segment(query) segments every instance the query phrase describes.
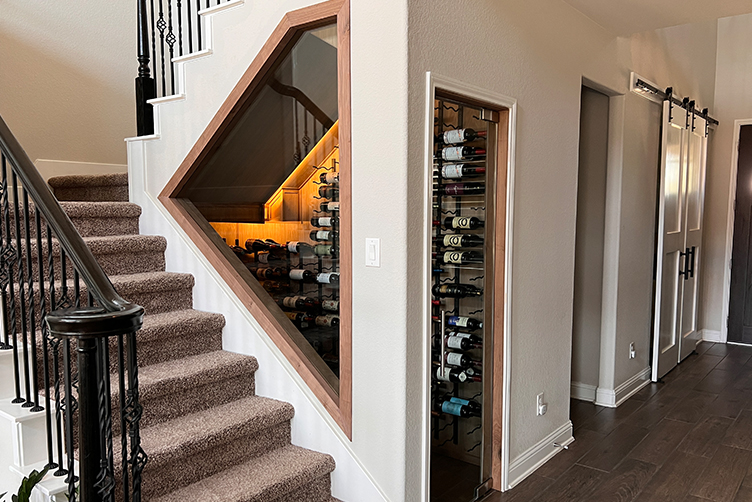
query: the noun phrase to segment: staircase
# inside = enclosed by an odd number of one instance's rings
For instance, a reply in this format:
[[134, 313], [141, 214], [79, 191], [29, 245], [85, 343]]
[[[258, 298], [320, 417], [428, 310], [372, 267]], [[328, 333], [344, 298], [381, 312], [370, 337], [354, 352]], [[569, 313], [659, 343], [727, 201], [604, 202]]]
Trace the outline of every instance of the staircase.
[[144, 408], [141, 433], [142, 445], [149, 458], [143, 476], [143, 500], [157, 502], [197, 500], [204, 502], [325, 502], [335, 501], [330, 492], [330, 475], [336, 466], [330, 456], [291, 445], [291, 421], [295, 411], [290, 404], [255, 395], [255, 373], [259, 366], [255, 358], [222, 351], [222, 331], [225, 321], [222, 315], [194, 310], [192, 306], [193, 277], [189, 274], [165, 272], [166, 241], [163, 237], [138, 235], [140, 207], [128, 202], [127, 174], [94, 176], [66, 176], [49, 179], [49, 184], [121, 296], [144, 307], [146, 312], [143, 328], [138, 335], [138, 351], [141, 403]]

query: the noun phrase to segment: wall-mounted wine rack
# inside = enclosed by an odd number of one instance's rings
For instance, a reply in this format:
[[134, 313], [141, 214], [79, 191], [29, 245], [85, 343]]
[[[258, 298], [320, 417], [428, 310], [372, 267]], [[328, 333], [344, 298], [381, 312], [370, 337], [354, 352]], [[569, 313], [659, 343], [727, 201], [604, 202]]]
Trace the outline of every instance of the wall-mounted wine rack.
[[[432, 286], [432, 331], [431, 410], [432, 462], [439, 462], [439, 457], [447, 457], [463, 462], [465, 475], [472, 466], [477, 466], [464, 501], [470, 501], [486, 492], [490, 483], [491, 410], [487, 410], [493, 383], [494, 267], [494, 220], [497, 123], [499, 114], [447, 97], [437, 97], [435, 102], [434, 127]], [[432, 484], [441, 485], [441, 480], [433, 479]]]

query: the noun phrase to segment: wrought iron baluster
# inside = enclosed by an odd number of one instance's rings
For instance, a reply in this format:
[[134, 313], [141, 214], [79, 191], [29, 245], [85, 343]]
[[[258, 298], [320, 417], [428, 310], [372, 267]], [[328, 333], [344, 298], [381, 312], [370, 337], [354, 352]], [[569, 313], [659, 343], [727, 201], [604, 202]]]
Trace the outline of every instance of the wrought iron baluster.
[[188, 40], [188, 50], [189, 54], [193, 53], [193, 35], [192, 24], [191, 1], [187, 0], [186, 9], [187, 13], [186, 18], [187, 22]]
[[162, 96], [167, 95], [166, 88], [165, 56], [165, 31], [167, 24], [164, 17], [163, 6], [163, 0], [158, 0], [159, 4], [159, 15], [156, 26], [160, 34], [160, 52], [161, 68]]
[[295, 167], [302, 161], [299, 135], [298, 104], [297, 100], [293, 98], [293, 116], [294, 138], [295, 150], [293, 156]]
[[[33, 403], [31, 398], [30, 381], [29, 356], [28, 350], [27, 315], [25, 291], [25, 275], [21, 242], [21, 212], [19, 208], [18, 185], [18, 181], [15, 172], [13, 172], [12, 180], [14, 187], [14, 198], [15, 230], [17, 277], [19, 292], [20, 315], [22, 340], [23, 368], [25, 382], [24, 388], [26, 396], [21, 407], [32, 407]], [[26, 221], [28, 221], [28, 211], [26, 217]]]
[[136, 332], [127, 333], [126, 358], [128, 377], [128, 391], [126, 407], [126, 419], [128, 423], [130, 442], [130, 460], [132, 480], [132, 502], [141, 502], [141, 492], [142, 472], [148, 458], [141, 446], [140, 435], [140, 423], [142, 410], [139, 399], [137, 354], [136, 347]]
[[183, 42], [182, 19], [182, 9], [181, 0], [177, 0], [176, 7], [177, 5], [177, 17], [178, 33], [178, 37], [179, 55], [182, 56], [183, 54]]
[[97, 475], [95, 485], [102, 500], [108, 502], [114, 502], [114, 481], [112, 429], [109, 364], [109, 338], [104, 337], [96, 339], [97, 363], [97, 395], [100, 450], [102, 454], [99, 471]]
[[78, 309], [81, 307], [81, 297], [80, 282], [80, 278], [78, 270], [73, 266], [74, 278], [73, 280], [74, 292], [75, 308]]
[[126, 419], [126, 406], [125, 363], [124, 340], [123, 335], [118, 335], [118, 366], [119, 388], [120, 423], [121, 431], [121, 458], [124, 496], [123, 500], [128, 501], [130, 491], [128, 465], [129, 465], [128, 448], [128, 429]]
[[61, 294], [58, 302], [54, 306], [54, 310], [66, 308], [71, 306], [70, 300], [68, 296], [69, 291], [67, 279], [67, 272], [66, 255], [65, 250], [61, 247], [60, 251], [61, 273], [61, 278], [60, 282], [61, 286]]
[[202, 49], [202, 27], [200, 11], [201, 9], [200, 0], [196, 0], [196, 8], [197, 38], [197, 46], [199, 51], [203, 50]]
[[176, 37], [173, 30], [172, 7], [172, 0], [167, 0], [168, 12], [168, 33], [166, 39], [167, 43], [169, 47], [170, 63], [171, 94], [175, 94], [174, 61], [173, 63], [174, 53], [174, 46], [176, 41]]
[[302, 142], [304, 146], [306, 156], [309, 152], [309, 148], [311, 143], [311, 139], [308, 135], [308, 117], [309, 113], [305, 108], [303, 112], [304, 127], [304, 131], [303, 135]]
[[77, 501], [75, 484], [78, 479], [74, 473], [74, 453], [73, 416], [78, 406], [75, 398], [73, 395], [73, 380], [70, 356], [70, 340], [66, 338], [62, 341], [63, 349], [63, 369], [65, 388], [64, 406], [65, 416], [65, 439], [68, 464], [66, 482], [69, 488], [68, 495], [69, 502], [73, 502]]
[[[3, 331], [3, 340], [0, 344], [0, 350], [8, 350], [12, 348], [10, 336], [11, 331], [8, 322], [8, 288], [12, 274], [12, 260], [10, 255], [14, 254], [10, 246], [10, 239], [3, 240], [4, 234], [0, 234], [0, 308], [2, 309]], [[2, 208], [2, 219], [6, 233], [9, 232], [8, 199], [8, 191], [6, 162], [4, 154], [0, 151], [0, 155], [2, 166], [2, 175], [0, 181], [0, 208]]]
[[[8, 301], [5, 305], [4, 316], [4, 321], [8, 327], [6, 333], [11, 333], [14, 377], [15, 397], [11, 402], [15, 404], [23, 403], [25, 399], [21, 398], [20, 377], [20, 365], [18, 349], [18, 335], [17, 308], [14, 281], [14, 267], [17, 261], [17, 251], [12, 240], [10, 224], [11, 220], [10, 213], [10, 194], [8, 187], [7, 162], [4, 153], [0, 159], [2, 170], [2, 182], [6, 188], [2, 203], [2, 207], [5, 231], [5, 237], [2, 256], [3, 262], [3, 279], [4, 286], [3, 291], [8, 290]], [[14, 203], [16, 207], [17, 195], [15, 174], [12, 178]], [[16, 229], [19, 224], [17, 216], [14, 221]]]
[[[39, 412], [45, 409], [39, 405], [38, 359], [37, 355], [36, 318], [35, 292], [31, 243], [29, 200], [27, 191], [24, 188], [23, 193], [25, 221], [26, 259], [27, 280], [29, 299], [29, 329], [31, 348], [31, 385], [33, 396], [33, 405], [30, 410], [32, 412]], [[35, 207], [35, 219], [39, 219], [39, 212]], [[38, 249], [38, 254], [41, 254], [41, 249]]]

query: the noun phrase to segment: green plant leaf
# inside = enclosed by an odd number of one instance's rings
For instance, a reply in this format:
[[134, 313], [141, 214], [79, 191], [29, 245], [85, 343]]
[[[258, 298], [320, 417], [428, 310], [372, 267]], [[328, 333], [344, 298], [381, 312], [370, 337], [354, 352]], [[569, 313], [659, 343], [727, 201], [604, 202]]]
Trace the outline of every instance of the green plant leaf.
[[49, 469], [47, 466], [44, 470], [40, 472], [35, 470], [30, 473], [29, 476], [24, 478], [19, 488], [18, 494], [12, 496], [12, 502], [29, 502], [33, 488], [45, 477]]

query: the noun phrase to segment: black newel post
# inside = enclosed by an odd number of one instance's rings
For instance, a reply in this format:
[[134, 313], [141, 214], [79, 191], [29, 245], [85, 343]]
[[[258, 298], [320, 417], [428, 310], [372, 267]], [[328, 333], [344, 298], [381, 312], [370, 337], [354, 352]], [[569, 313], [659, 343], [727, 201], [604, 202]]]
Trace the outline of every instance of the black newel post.
[[100, 502], [104, 500], [96, 485], [97, 479], [100, 472], [103, 455], [101, 448], [98, 387], [97, 348], [97, 340], [93, 338], [79, 338], [77, 355], [79, 382], [79, 455], [80, 477], [79, 493], [81, 502]]
[[146, 4], [146, 0], [138, 0], [138, 59], [139, 63], [138, 76], [135, 81], [136, 87], [136, 102], [137, 132], [138, 136], [149, 135], [154, 133], [153, 107], [147, 101], [156, 97], [156, 86], [155, 81], [150, 75], [149, 63], [150, 59], [149, 52], [149, 43], [148, 18]]

